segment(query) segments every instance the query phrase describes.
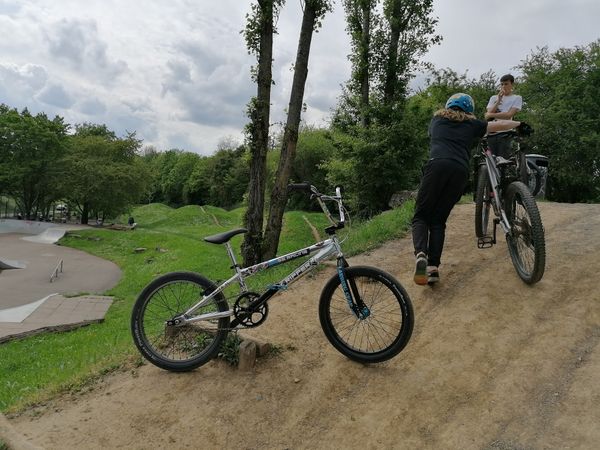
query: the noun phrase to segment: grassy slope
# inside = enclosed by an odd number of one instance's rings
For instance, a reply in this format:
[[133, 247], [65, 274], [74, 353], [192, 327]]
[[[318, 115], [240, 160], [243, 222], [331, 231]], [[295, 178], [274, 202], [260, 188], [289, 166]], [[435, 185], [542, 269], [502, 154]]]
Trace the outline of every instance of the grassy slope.
[[[115, 262], [124, 272], [119, 284], [105, 293], [116, 298], [103, 323], [64, 333], [49, 333], [0, 345], [0, 411], [20, 410], [30, 404], [50, 397], [58, 392], [75, 388], [90, 379], [120, 366], [126, 361], [139, 358], [131, 340], [129, 325], [131, 307], [141, 289], [156, 276], [172, 271], [190, 270], [200, 272], [212, 279], [223, 279], [230, 275], [230, 263], [222, 246], [205, 243], [202, 237], [239, 227], [242, 222], [243, 210], [226, 211], [212, 207], [187, 206], [175, 210], [163, 205], [153, 204], [139, 207], [133, 212], [138, 226], [135, 231], [91, 230], [63, 238], [60, 244], [80, 249]], [[413, 208], [411, 202], [403, 208], [387, 212], [367, 222], [353, 226], [344, 245], [345, 252], [350, 256], [379, 246], [387, 240], [402, 236], [408, 227]], [[289, 212], [285, 215], [279, 254], [285, 253], [313, 243], [314, 239], [307, 220], [323, 235], [325, 219], [322, 213]], [[274, 280], [288, 272], [291, 268], [283, 266], [271, 275]], [[234, 248], [239, 250], [242, 237], [237, 235], [232, 241]], [[145, 252], [135, 253], [135, 248], [145, 247]]]

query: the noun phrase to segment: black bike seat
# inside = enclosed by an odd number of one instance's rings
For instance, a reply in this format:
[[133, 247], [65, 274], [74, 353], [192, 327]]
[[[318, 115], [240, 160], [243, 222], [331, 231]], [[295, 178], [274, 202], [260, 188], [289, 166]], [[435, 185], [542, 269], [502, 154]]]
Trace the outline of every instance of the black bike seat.
[[238, 234], [246, 233], [248, 230], [244, 228], [240, 228], [213, 235], [204, 238], [204, 241], [211, 243], [218, 244], [222, 244], [230, 240], [234, 236]]

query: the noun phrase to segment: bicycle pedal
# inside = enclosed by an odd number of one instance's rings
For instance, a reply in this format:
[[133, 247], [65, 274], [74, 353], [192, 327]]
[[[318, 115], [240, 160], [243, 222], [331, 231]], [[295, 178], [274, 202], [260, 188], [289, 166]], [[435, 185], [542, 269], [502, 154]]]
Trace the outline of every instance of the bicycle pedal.
[[477, 243], [479, 249], [488, 248], [492, 247], [495, 243], [493, 237], [489, 236], [479, 237]]

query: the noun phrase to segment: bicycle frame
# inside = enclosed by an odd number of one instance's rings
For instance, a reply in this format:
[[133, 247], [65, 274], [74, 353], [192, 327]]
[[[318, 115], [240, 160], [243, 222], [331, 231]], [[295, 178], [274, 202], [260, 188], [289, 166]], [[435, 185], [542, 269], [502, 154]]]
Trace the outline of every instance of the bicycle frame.
[[337, 254], [338, 260], [344, 258], [337, 237], [333, 237], [304, 248], [243, 269], [236, 266], [235, 260], [229, 241], [225, 244], [236, 269], [236, 274], [220, 284], [217, 288], [194, 305], [178, 318], [180, 322], [176, 320], [175, 325], [181, 325], [206, 320], [211, 320], [234, 315], [232, 308], [228, 311], [203, 314], [199, 316], [189, 317], [196, 310], [207, 304], [213, 298], [235, 282], [239, 282], [241, 294], [249, 291], [244, 280], [252, 276], [286, 262], [306, 256], [318, 250], [318, 253], [296, 268], [279, 282], [270, 286], [260, 299], [261, 304], [266, 301], [278, 292], [286, 289], [290, 285], [311, 271], [323, 261], [331, 258], [333, 254]]
[[489, 179], [493, 194], [493, 206], [495, 215], [498, 217], [500, 224], [505, 234], [510, 233], [511, 227], [501, 202], [501, 193], [500, 180], [501, 176], [494, 157], [489, 147], [486, 147], [482, 153], [485, 159]]
[[[337, 187], [335, 196], [316, 195], [316, 198], [328, 220], [332, 225], [325, 230], [331, 237], [325, 240], [303, 248], [242, 269], [237, 263], [233, 250], [229, 241], [224, 243], [226, 249], [236, 273], [227, 280], [221, 283], [211, 292], [200, 300], [181, 315], [172, 319], [170, 324], [178, 326], [200, 321], [217, 319], [234, 315], [231, 305], [228, 311], [208, 313], [197, 316], [192, 316], [195, 311], [205, 305], [235, 282], [239, 284], [241, 294], [249, 292], [245, 279], [279, 265], [317, 252], [316, 254], [297, 267], [279, 282], [269, 286], [256, 302], [255, 306], [258, 308], [279, 292], [286, 289], [290, 285], [311, 271], [322, 262], [336, 255], [339, 274], [345, 286], [343, 270], [347, 265], [338, 239], [334, 231], [344, 226], [345, 217], [341, 199], [341, 191]], [[336, 223], [323, 200], [332, 200], [337, 203], [341, 222]], [[352, 301], [352, 295], [346, 290], [349, 305]], [[368, 311], [363, 311], [361, 307], [360, 314], [368, 315]]]

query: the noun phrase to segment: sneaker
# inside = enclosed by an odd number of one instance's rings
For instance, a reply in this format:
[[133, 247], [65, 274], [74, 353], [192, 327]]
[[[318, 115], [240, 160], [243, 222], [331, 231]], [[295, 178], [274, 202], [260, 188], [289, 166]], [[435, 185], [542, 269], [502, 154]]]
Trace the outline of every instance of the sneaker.
[[419, 252], [416, 256], [415, 270], [414, 279], [415, 283], [419, 285], [426, 285], [428, 280], [427, 271], [427, 257], [423, 252]]
[[438, 282], [439, 282], [439, 271], [437, 267], [435, 266], [428, 266], [427, 269], [427, 283], [428, 285], [432, 285]]

